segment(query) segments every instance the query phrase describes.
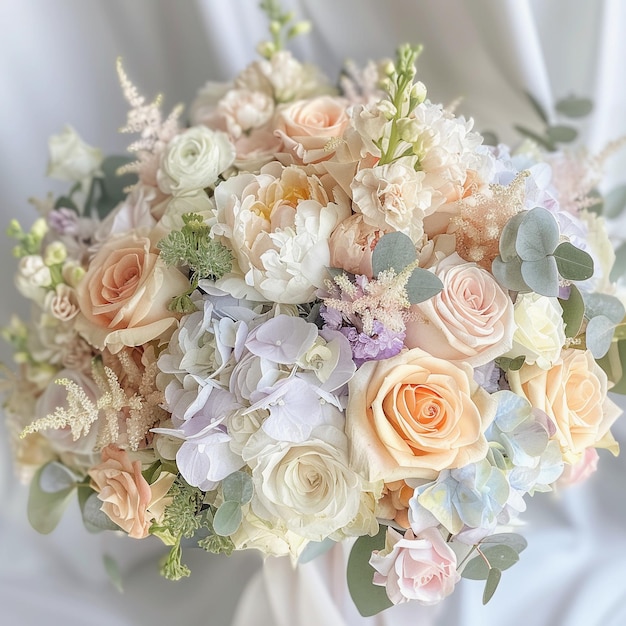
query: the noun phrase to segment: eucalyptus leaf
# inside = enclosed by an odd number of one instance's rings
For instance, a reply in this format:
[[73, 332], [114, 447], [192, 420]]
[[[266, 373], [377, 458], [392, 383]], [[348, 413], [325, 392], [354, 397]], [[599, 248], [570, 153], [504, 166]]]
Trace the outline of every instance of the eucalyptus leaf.
[[27, 513], [28, 519], [32, 527], [37, 531], [43, 534], [50, 534], [58, 524], [76, 488], [75, 484], [62, 490], [51, 493], [42, 490], [40, 486], [40, 478], [47, 465], [45, 465], [37, 471], [31, 482], [27, 506]]
[[501, 545], [490, 545], [481, 549], [484, 558], [480, 554], [468, 562], [461, 575], [465, 578], [476, 580], [487, 580], [490, 568], [496, 568], [502, 571], [506, 570], [519, 561], [519, 554], [515, 549], [507, 545], [503, 544]]
[[587, 116], [593, 109], [593, 104], [591, 100], [587, 98], [583, 98], [572, 96], [570, 96], [561, 100], [556, 103], [556, 110], [563, 115], [574, 118]]
[[622, 243], [615, 251], [615, 260], [609, 276], [609, 279], [613, 282], [617, 282], [626, 272], [626, 243]]
[[586, 345], [596, 359], [600, 359], [608, 353], [613, 337], [616, 325], [607, 317], [603, 315], [597, 315], [588, 322], [586, 329]]
[[337, 543], [328, 537], [321, 541], [312, 541], [308, 543], [300, 555], [298, 562], [300, 564], [308, 563], [318, 557], [330, 550]]
[[120, 176], [117, 173], [118, 169], [133, 160], [124, 156], [110, 156], [105, 158], [100, 168], [103, 174], [100, 186], [101, 195], [96, 206], [99, 217], [102, 219], [118, 204], [127, 196], [124, 189], [137, 183], [137, 174], [131, 173]]
[[213, 521], [213, 526], [215, 534], [226, 537], [231, 535], [237, 531], [243, 518], [241, 506], [238, 501], [225, 501], [216, 511]]
[[495, 360], [498, 367], [504, 371], [518, 371], [523, 365], [525, 361], [525, 355], [521, 355], [514, 358], [505, 357], [501, 357]]
[[83, 522], [86, 529], [90, 532], [95, 533], [107, 530], [120, 530], [120, 527], [111, 520], [101, 509], [103, 502], [98, 498], [96, 493], [92, 492], [86, 499], [82, 508]]
[[610, 319], [615, 324], [620, 324], [626, 315], [626, 311], [621, 301], [614, 296], [600, 293], [586, 293], [581, 297], [584, 299], [585, 315], [589, 320], [599, 315], [603, 315]]
[[106, 573], [107, 572], [110, 581], [119, 593], [124, 593], [123, 585], [121, 573], [118, 563], [109, 555], [105, 554], [103, 557], [103, 562]]
[[607, 375], [608, 379], [615, 384], [611, 389], [611, 393], [626, 394], [626, 373], [622, 364], [626, 364], [626, 340], [622, 340], [612, 343], [608, 353], [597, 361]]
[[223, 497], [225, 501], [233, 501], [237, 502], [241, 505], [247, 504], [252, 498], [254, 490], [252, 479], [246, 472], [236, 471], [225, 478], [222, 482]]
[[525, 92], [525, 93], [533, 108], [544, 124], [548, 125], [549, 123], [548, 117], [545, 110], [542, 106], [535, 98], [530, 92]]
[[347, 571], [347, 583], [352, 599], [360, 614], [365, 617], [374, 615], [392, 606], [393, 603], [389, 600], [384, 587], [373, 585], [373, 579], [374, 571], [369, 562], [373, 550], [384, 549], [386, 533], [386, 526], [381, 525], [378, 533], [374, 537], [362, 536], [357, 539], [353, 546], [348, 560]]
[[569, 242], [563, 242], [554, 250], [554, 255], [559, 273], [565, 280], [574, 280], [579, 281], [588, 279], [593, 275], [594, 269], [594, 265], [592, 257], [586, 252], [578, 248]]
[[544, 137], [529, 129], [525, 127], [517, 125], [514, 125], [514, 129], [521, 135], [530, 139], [546, 149], [551, 152], [556, 151], [556, 146], [552, 143], [548, 137]]
[[594, 200], [596, 201], [586, 207], [587, 211], [601, 216], [604, 212], [604, 197], [598, 190], [594, 189], [587, 194], [587, 199]]
[[443, 290], [443, 283], [435, 274], [427, 270], [420, 268], [416, 268], [411, 274], [405, 286], [407, 296], [411, 304], [417, 304], [431, 298], [439, 293]]
[[508, 262], [504, 263], [499, 255], [494, 260], [492, 264], [492, 273], [500, 285], [509, 290], [519, 292], [526, 292], [530, 290], [522, 276], [521, 269], [521, 260], [517, 256]]
[[490, 569], [486, 581], [482, 601], [483, 605], [486, 605], [493, 596], [500, 582], [502, 573], [500, 569], [494, 567]]
[[483, 139], [483, 144], [491, 146], [498, 146], [499, 140], [497, 136], [494, 132], [489, 130], [486, 130], [481, 132]]
[[527, 212], [523, 211], [518, 213], [508, 220], [503, 229], [500, 237], [499, 246], [500, 257], [504, 262], [508, 262], [517, 257], [516, 245], [517, 236], [519, 227]]
[[546, 128], [547, 135], [550, 141], [554, 143], [569, 143], [575, 140], [578, 135], [578, 131], [572, 127], [564, 125], [557, 125]]
[[608, 218], [615, 218], [619, 216], [626, 207], [626, 184], [613, 189], [608, 193], [606, 195], [604, 199], [604, 215]]
[[71, 471], [64, 465], [55, 461], [53, 461], [46, 464], [42, 469], [39, 479], [39, 486], [42, 491], [49, 494], [56, 493], [73, 487], [77, 484], [77, 479]]
[[540, 260], [534, 261], [523, 261], [521, 267], [521, 273], [525, 282], [531, 290], [541, 295], [552, 297], [557, 297], [559, 292], [559, 285], [557, 265], [555, 258], [551, 255]]
[[483, 546], [492, 544], [509, 546], [519, 554], [528, 547], [527, 541], [523, 536], [516, 533], [499, 533], [488, 536], [481, 540], [480, 544]]
[[563, 320], [565, 327], [565, 336], [569, 338], [576, 337], [581, 329], [585, 313], [585, 304], [582, 295], [575, 285], [571, 285], [569, 297], [567, 300], [563, 299], [558, 299], [563, 311]]
[[152, 463], [146, 470], [142, 471], [142, 474], [144, 478], [149, 484], [153, 484], [158, 478], [160, 474], [162, 469], [162, 462], [158, 459]]
[[526, 212], [520, 222], [517, 233], [516, 246], [516, 252], [523, 261], [538, 261], [553, 253], [559, 242], [559, 227], [554, 217], [549, 211], [541, 207], [537, 207]]
[[393, 268], [397, 274], [416, 260], [417, 256], [415, 246], [410, 238], [402, 232], [392, 232], [382, 236], [376, 245], [372, 254], [372, 265], [373, 273], [375, 277], [381, 272]]

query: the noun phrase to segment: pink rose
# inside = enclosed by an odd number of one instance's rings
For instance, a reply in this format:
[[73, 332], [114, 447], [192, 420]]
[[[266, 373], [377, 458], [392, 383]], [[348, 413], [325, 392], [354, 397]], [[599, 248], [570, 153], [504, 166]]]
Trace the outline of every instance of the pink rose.
[[455, 554], [436, 528], [428, 528], [415, 536], [411, 530], [407, 530], [404, 537], [392, 528], [387, 528], [385, 549], [373, 552], [369, 562], [375, 570], [373, 584], [380, 586], [385, 586], [388, 597], [395, 604], [416, 600], [423, 605], [434, 605], [453, 592], [456, 583], [461, 579], [456, 569], [457, 561]]
[[168, 268], [153, 250], [149, 239], [130, 234], [125, 236], [110, 239], [102, 245], [76, 289], [77, 299], [81, 312], [76, 321], [76, 329], [90, 344], [100, 349], [107, 347], [114, 353], [118, 352], [125, 346], [140, 346], [163, 335], [176, 324], [177, 316], [167, 308], [172, 298], [189, 290], [189, 281], [177, 268]]
[[309, 164], [327, 160], [332, 154], [334, 150], [329, 150], [327, 144], [332, 138], [341, 138], [349, 122], [349, 118], [346, 111], [348, 102], [343, 99], [329, 96], [321, 96], [307, 100], [301, 100], [284, 107], [278, 112], [275, 122], [275, 132], [282, 140], [287, 151], [293, 154], [299, 163]]
[[474, 264], [465, 262], [456, 253], [438, 262], [433, 271], [443, 282], [443, 291], [426, 301], [412, 307], [412, 311], [417, 314], [415, 321], [407, 322], [405, 345], [410, 348], [418, 347], [438, 357], [452, 361], [463, 361], [475, 368], [485, 364], [510, 350], [515, 329], [513, 303], [490, 273]]
[[566, 464], [563, 472], [558, 481], [558, 486], [562, 487], [566, 487], [581, 483], [585, 481], [596, 471], [599, 458], [597, 450], [593, 447], [588, 447], [584, 452], [581, 459], [573, 465]]

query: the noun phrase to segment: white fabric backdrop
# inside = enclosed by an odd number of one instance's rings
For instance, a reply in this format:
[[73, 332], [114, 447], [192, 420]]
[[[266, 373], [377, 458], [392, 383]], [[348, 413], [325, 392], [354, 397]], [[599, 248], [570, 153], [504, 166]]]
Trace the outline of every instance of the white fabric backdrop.
[[[46, 623], [130, 625], [208, 622], [216, 626], [333, 626], [427, 624], [474, 626], [506, 623], [510, 626], [615, 626], [626, 624], [626, 504], [624, 482], [626, 459], [602, 454], [599, 472], [585, 485], [558, 496], [538, 496], [531, 502], [526, 532], [530, 544], [519, 565], [506, 572], [496, 596], [487, 607], [480, 606], [481, 583], [463, 582], [452, 600], [433, 610], [399, 607], [378, 618], [363, 621], [355, 612], [343, 587], [344, 554], [338, 551], [293, 573], [285, 563], [269, 560], [263, 569], [253, 553], [225, 559], [190, 551], [187, 558], [195, 576], [176, 585], [159, 579], [157, 572], [158, 543], [87, 535], [74, 506], [53, 534], [42, 538], [29, 528], [25, 515], [26, 490], [14, 483], [6, 441], [2, 436], [0, 474], [0, 623], [26, 625]], [[126, 109], [117, 84], [114, 59], [121, 54], [127, 71], [147, 97], [163, 91], [166, 110], [179, 101], [189, 102], [205, 80], [226, 80], [255, 57], [254, 46], [265, 33], [265, 20], [256, 10], [257, 0], [132, 0], [2, 0], [0, 51], [0, 225], [17, 215], [25, 224], [35, 218], [25, 199], [61, 188], [45, 177], [47, 138], [69, 121], [89, 143], [119, 154], [129, 141], [114, 131], [124, 123]], [[331, 77], [347, 56], [359, 62], [392, 55], [398, 42], [421, 42], [426, 47], [417, 67], [432, 99], [445, 102], [464, 97], [459, 112], [475, 116], [478, 129], [494, 129], [502, 139], [513, 142], [512, 122], [539, 130], [541, 125], [522, 93], [529, 90], [551, 112], [555, 100], [572, 93], [592, 97], [596, 106], [582, 137], [596, 151], [609, 140], [626, 133], [626, 87], [622, 76], [626, 62], [626, 4], [620, 0], [389, 0], [283, 0], [315, 25], [314, 33], [293, 46], [298, 56], [319, 63]], [[6, 238], [1, 248], [0, 290], [0, 323], [5, 324], [12, 312], [26, 313], [26, 304], [13, 296], [12, 275], [15, 267]], [[102, 554], [111, 554], [121, 563], [126, 591], [122, 597], [109, 585], [102, 563]], [[626, 155], [621, 154], [609, 166], [610, 182], [626, 181]], [[616, 436], [626, 443], [626, 426], [618, 423]], [[617, 223], [612, 234], [623, 239], [626, 228]], [[0, 358], [7, 362], [10, 351], [2, 345]]]

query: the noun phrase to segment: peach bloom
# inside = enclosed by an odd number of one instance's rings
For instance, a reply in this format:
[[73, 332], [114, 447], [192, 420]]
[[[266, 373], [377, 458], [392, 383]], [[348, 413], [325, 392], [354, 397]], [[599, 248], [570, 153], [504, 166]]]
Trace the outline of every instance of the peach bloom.
[[512, 345], [512, 338], [515, 328], [513, 302], [497, 283], [490, 273], [474, 264], [464, 262], [456, 253], [439, 262], [433, 269], [434, 274], [443, 281], [443, 291], [424, 302], [411, 307], [416, 320], [407, 322], [405, 345], [410, 348], [418, 347], [438, 357], [453, 361], [463, 361], [475, 367], [482, 366], [508, 351]]
[[580, 460], [576, 463], [572, 465], [566, 464], [563, 472], [557, 483], [559, 487], [566, 487], [575, 485], [586, 481], [597, 469], [599, 457], [597, 450], [593, 447], [589, 447], [584, 452]]
[[293, 155], [298, 163], [308, 164], [323, 161], [331, 157], [334, 150], [328, 148], [328, 143], [333, 138], [337, 139], [341, 138], [349, 123], [347, 111], [348, 102], [341, 98], [323, 95], [312, 99], [297, 101], [281, 108], [278, 112], [274, 123], [276, 135], [282, 139], [285, 149]]
[[141, 539], [148, 536], [150, 526], [153, 520], [161, 518], [167, 502], [165, 497], [175, 479], [175, 475], [165, 472], [150, 486], [141, 473], [141, 461], [131, 461], [127, 452], [111, 444], [102, 450], [101, 463], [90, 469], [88, 473], [91, 478], [91, 486], [98, 492], [98, 497], [103, 503], [101, 509], [110, 519], [133, 538]]
[[405, 481], [399, 480], [384, 485], [382, 496], [376, 505], [376, 513], [377, 517], [388, 520], [392, 520], [402, 527], [406, 529], [410, 527], [409, 516], [408, 518], [409, 500], [414, 496], [414, 488], [409, 486]]
[[494, 417], [496, 404], [489, 394], [474, 382], [472, 367], [464, 363], [456, 365], [417, 348], [404, 351], [390, 359], [367, 362], [358, 370], [349, 384], [350, 393], [346, 414], [346, 431], [351, 444], [351, 463], [356, 470], [371, 481], [383, 480], [389, 482], [410, 478], [434, 479], [442, 469], [458, 468], [483, 458], [488, 448], [484, 432]]
[[100, 349], [107, 347], [115, 354], [125, 346], [139, 346], [163, 335], [176, 324], [177, 317], [167, 308], [172, 298], [185, 292], [189, 287], [188, 279], [176, 268], [168, 268], [152, 248], [150, 239], [133, 234], [111, 239], [102, 245], [76, 289], [77, 298], [81, 312], [76, 319], [76, 330], [92, 345]]
[[545, 412], [554, 422], [557, 430], [555, 436], [560, 445], [564, 461], [570, 464], [574, 464], [581, 460], [587, 447], [606, 447], [616, 454], [617, 445], [610, 432], [610, 427], [621, 413], [621, 409], [607, 397], [607, 377], [588, 350], [567, 349], [562, 351], [561, 358], [548, 370], [541, 369], [536, 365], [525, 365], [518, 371], [509, 371], [507, 376], [512, 391], [527, 398], [533, 406]]
[[329, 241], [331, 266], [343, 269], [354, 274], [363, 275], [373, 278], [372, 261], [372, 253], [379, 240], [387, 231], [381, 229], [366, 223], [361, 214], [354, 214], [339, 224], [333, 232]]

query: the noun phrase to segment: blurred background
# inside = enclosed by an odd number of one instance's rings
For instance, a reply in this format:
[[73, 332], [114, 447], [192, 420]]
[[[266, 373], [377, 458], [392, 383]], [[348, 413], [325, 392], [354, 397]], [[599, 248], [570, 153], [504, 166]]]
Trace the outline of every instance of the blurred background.
[[[524, 532], [530, 542], [520, 564], [506, 572], [491, 604], [481, 607], [482, 584], [465, 581], [449, 601], [431, 610], [399, 607], [378, 618], [363, 621], [354, 613], [344, 587], [343, 555], [336, 553], [294, 572], [277, 562], [262, 563], [253, 553], [228, 559], [190, 551], [186, 559], [193, 572], [192, 579], [172, 584], [158, 577], [159, 542], [138, 542], [114, 536], [93, 536], [84, 531], [77, 507], [72, 507], [50, 537], [38, 536], [25, 519], [27, 489], [15, 482], [5, 432], [0, 430], [0, 621], [4, 624], [107, 624], [111, 626], [204, 622], [217, 626], [291, 626], [379, 624], [474, 625], [616, 626], [626, 624], [626, 460], [601, 452], [600, 469], [587, 483], [558, 494], [539, 494], [530, 503]], [[46, 177], [47, 139], [69, 122], [88, 143], [108, 153], [122, 154], [132, 138], [115, 132], [125, 123], [127, 109], [118, 84], [114, 61], [121, 55], [127, 74], [148, 99], [163, 92], [166, 113], [178, 102], [189, 104], [205, 81], [226, 81], [256, 58], [255, 45], [266, 36], [266, 21], [255, 0], [0, 0], [0, 19], [4, 25], [0, 46], [0, 226], [16, 216], [25, 227], [35, 220], [35, 211], [26, 200], [65, 188]], [[524, 93], [531, 93], [553, 119], [555, 101], [572, 94], [593, 99], [594, 112], [579, 125], [581, 143], [598, 153], [610, 140], [626, 135], [626, 3], [618, 0], [282, 0], [282, 4], [313, 24], [313, 33], [294, 42], [292, 49], [298, 58], [317, 63], [332, 80], [348, 57], [358, 63], [392, 56], [399, 42], [423, 43], [417, 77], [427, 85], [431, 100], [448, 104], [462, 97], [457, 113], [474, 117], [478, 131], [494, 131], [502, 141], [513, 144], [521, 139], [512, 128], [515, 123], [540, 132], [544, 125]], [[2, 234], [0, 254], [0, 324], [7, 324], [12, 313], [27, 315], [26, 303], [13, 288], [14, 261], [9, 240]], [[625, 149], [606, 164], [606, 190], [626, 181]], [[123, 573], [125, 592], [121, 596], [110, 584], [102, 562], [104, 553], [115, 557]], [[626, 223], [613, 222], [609, 232], [616, 242], [626, 239]], [[618, 423], [614, 430], [617, 439], [626, 443], [626, 425]], [[10, 364], [10, 349], [0, 345], [0, 360]]]

